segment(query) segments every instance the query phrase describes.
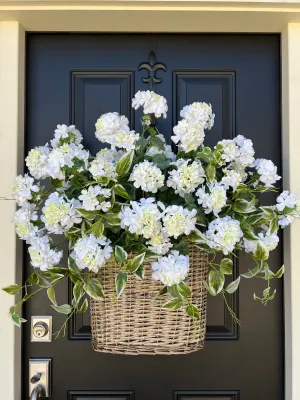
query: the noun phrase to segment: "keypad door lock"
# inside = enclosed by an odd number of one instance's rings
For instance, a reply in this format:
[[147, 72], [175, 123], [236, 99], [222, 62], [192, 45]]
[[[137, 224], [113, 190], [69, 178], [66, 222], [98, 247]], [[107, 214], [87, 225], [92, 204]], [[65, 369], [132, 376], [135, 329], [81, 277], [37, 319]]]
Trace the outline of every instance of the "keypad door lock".
[[34, 342], [51, 342], [52, 340], [52, 317], [50, 316], [41, 317], [37, 316], [33, 316], [35, 317], [32, 317], [31, 326], [31, 341]]

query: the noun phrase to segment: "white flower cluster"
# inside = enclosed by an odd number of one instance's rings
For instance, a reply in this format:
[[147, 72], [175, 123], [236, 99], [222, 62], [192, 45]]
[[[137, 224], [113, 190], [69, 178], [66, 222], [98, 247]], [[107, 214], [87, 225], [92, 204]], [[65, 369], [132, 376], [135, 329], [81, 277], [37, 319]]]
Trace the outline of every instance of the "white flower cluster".
[[228, 216], [222, 218], [218, 218], [214, 220], [209, 224], [208, 229], [205, 234], [207, 241], [207, 245], [212, 248], [216, 250], [221, 251], [226, 255], [234, 250], [237, 243], [239, 242], [243, 235], [242, 231], [240, 227], [240, 221], [235, 220]]
[[148, 91], [138, 91], [132, 101], [132, 106], [136, 111], [139, 107], [143, 107], [144, 114], [154, 114], [157, 119], [162, 116], [166, 119], [168, 108], [166, 99], [164, 97], [159, 95], [152, 91], [146, 90]]
[[41, 270], [46, 271], [59, 263], [63, 255], [63, 251], [56, 251], [51, 249], [50, 242], [50, 238], [47, 236], [43, 236], [41, 237], [36, 237], [29, 243], [31, 244], [28, 250], [29, 254], [31, 258], [31, 262], [32, 266]]
[[225, 139], [219, 142], [218, 143], [217, 148], [221, 148], [221, 153], [222, 153], [221, 157], [224, 162], [228, 163], [233, 162], [233, 167], [236, 165], [245, 168], [253, 164], [255, 151], [254, 150], [252, 140], [248, 139], [241, 135], [239, 135], [231, 140], [229, 139]]
[[17, 204], [21, 206], [26, 203], [30, 200], [32, 200], [34, 194], [39, 192], [40, 189], [38, 184], [34, 184], [34, 179], [27, 174], [23, 175], [25, 176], [20, 175], [16, 177], [14, 183], [12, 187], [12, 195], [15, 200], [16, 200]]
[[152, 276], [154, 280], [158, 280], [162, 282], [166, 286], [171, 286], [175, 284], [179, 284], [181, 282], [187, 277], [189, 270], [189, 257], [182, 255], [177, 251], [174, 250], [167, 256], [159, 258], [157, 262], [153, 262], [152, 265], [153, 274]]
[[165, 255], [173, 246], [173, 244], [171, 243], [166, 231], [165, 230], [161, 230], [161, 231], [154, 235], [147, 243], [149, 250], [152, 251], [157, 254], [161, 255]]
[[175, 144], [179, 144], [179, 148], [186, 153], [197, 149], [203, 143], [205, 136], [204, 129], [211, 129], [214, 123], [214, 115], [212, 112], [211, 104], [196, 102], [192, 104], [187, 106], [186, 106], [181, 110], [180, 114], [183, 119], [173, 128], [174, 136], [170, 137]]
[[[82, 161], [84, 166], [87, 167], [89, 152], [83, 148], [82, 144], [80, 144], [82, 136], [78, 130], [76, 130], [74, 126], [58, 125], [55, 131], [55, 137], [51, 142], [53, 149], [50, 149], [47, 145], [43, 147], [39, 146], [30, 151], [25, 161], [31, 175], [37, 179], [44, 179], [48, 177], [55, 179], [64, 180], [65, 178], [65, 167], [72, 168], [75, 164], [76, 160]], [[78, 167], [79, 172], [83, 170], [83, 167]]]
[[37, 221], [38, 217], [35, 204], [24, 203], [21, 208], [16, 211], [13, 221], [15, 224], [16, 232], [20, 238], [20, 239], [25, 240], [28, 244], [36, 236], [38, 231], [38, 227], [33, 224], [34, 221]]
[[73, 198], [74, 199], [69, 200], [61, 195], [57, 192], [54, 192], [48, 197], [42, 210], [43, 214], [42, 213], [41, 219], [44, 223], [46, 228], [50, 233], [57, 234], [61, 234], [67, 231], [75, 224], [79, 224], [82, 220], [79, 213], [76, 209], [81, 207], [81, 202]]
[[241, 182], [242, 184], [243, 178], [243, 176], [239, 173], [234, 170], [229, 170], [225, 168], [223, 170], [224, 175], [222, 178], [220, 183], [223, 185], [226, 190], [227, 190], [231, 187], [233, 191], [234, 193]]
[[96, 154], [96, 158], [90, 163], [89, 171], [90, 171], [94, 179], [96, 180], [103, 177], [114, 178], [116, 177], [115, 168], [117, 164], [120, 159], [124, 154], [123, 150], [119, 150], [119, 151], [106, 148], [101, 150]]
[[181, 206], [173, 205], [166, 208], [164, 213], [163, 220], [164, 227], [163, 229], [167, 232], [168, 236], [173, 237], [176, 239], [183, 234], [188, 235], [195, 229], [196, 220], [196, 216], [197, 212], [196, 209], [191, 210], [191, 211]]
[[96, 273], [107, 261], [110, 257], [112, 253], [113, 249], [110, 245], [111, 241], [104, 236], [98, 238], [92, 234], [91, 235], [80, 238], [75, 244], [71, 255], [74, 260], [76, 264], [81, 270], [86, 268], [91, 271]]
[[119, 115], [117, 112], [110, 112], [102, 115], [97, 121], [95, 125], [96, 129], [95, 135], [98, 140], [103, 143], [107, 143], [111, 145], [112, 149], [118, 148], [122, 148], [128, 151], [135, 149], [135, 143], [139, 138], [139, 134], [134, 132], [130, 130], [128, 125], [129, 123], [128, 119], [124, 116]]
[[83, 189], [80, 196], [78, 198], [82, 203], [82, 208], [88, 211], [92, 211], [99, 210], [106, 212], [111, 208], [111, 202], [103, 200], [107, 198], [111, 197], [111, 190], [109, 189], [103, 188], [98, 185], [94, 186], [90, 186], [88, 189]]
[[227, 199], [226, 191], [223, 185], [217, 182], [216, 182], [208, 186], [203, 186], [195, 193], [198, 198], [198, 204], [202, 205], [206, 214], [213, 212], [214, 215], [217, 216], [225, 205], [226, 205]]
[[164, 185], [164, 176], [159, 168], [149, 161], [146, 160], [142, 162], [135, 165], [131, 174], [128, 180], [133, 182], [134, 187], [139, 188], [146, 192], [157, 193], [158, 189]]
[[273, 183], [274, 185], [278, 179], [279, 181], [281, 178], [277, 173], [277, 168], [271, 160], [261, 159], [256, 159], [254, 163], [253, 162], [253, 167], [255, 167], [257, 171], [260, 176], [260, 181], [265, 184], [266, 187], [273, 187]]
[[278, 234], [274, 233], [270, 235], [266, 233], [260, 232], [258, 236], [257, 240], [250, 240], [244, 239], [244, 247], [246, 252], [250, 253], [255, 254], [258, 244], [265, 250], [267, 256], [269, 256], [269, 252], [275, 249], [279, 243], [279, 239]]
[[282, 227], [288, 226], [290, 224], [297, 218], [300, 218], [300, 197], [296, 195], [290, 194], [289, 191], [284, 191], [277, 197], [277, 201], [276, 208], [279, 213], [279, 225]]
[[169, 176], [167, 180], [167, 186], [173, 188], [176, 194], [178, 194], [183, 198], [186, 194], [193, 193], [199, 185], [203, 183], [205, 179], [205, 173], [203, 168], [201, 162], [197, 161], [189, 162], [192, 160], [186, 160], [180, 159], [173, 163], [177, 168], [169, 171]]

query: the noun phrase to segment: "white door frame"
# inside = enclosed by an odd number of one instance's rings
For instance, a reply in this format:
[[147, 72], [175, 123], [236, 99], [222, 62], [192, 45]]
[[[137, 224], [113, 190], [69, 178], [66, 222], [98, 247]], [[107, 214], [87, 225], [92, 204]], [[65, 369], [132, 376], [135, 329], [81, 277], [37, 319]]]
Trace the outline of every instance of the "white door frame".
[[[226, 1], [212, 2], [178, 0], [169, 2], [158, 0], [145, 3], [141, 0], [135, 1], [81, 1], [81, 5], [73, 0], [62, 2], [50, 1], [0, 1], [0, 195], [9, 197], [13, 178], [23, 170], [24, 130], [25, 50], [26, 31], [31, 31], [156, 32], [276, 32], [281, 33], [282, 54], [282, 150], [284, 187], [295, 193], [300, 193], [300, 3], [289, 1], [282, 3], [276, 0], [272, 2], [240, 1], [228, 3]], [[284, 262], [286, 267], [284, 300], [285, 306], [285, 375], [286, 383], [285, 400], [300, 400], [300, 322], [298, 308], [300, 304], [300, 269], [298, 261], [298, 249], [300, 245], [300, 221], [285, 232], [284, 239]], [[14, 328], [7, 318], [7, 311], [14, 301], [11, 297], [0, 292], [0, 398], [7, 400], [21, 400], [21, 338], [20, 329]], [[14, 231], [12, 220], [15, 208], [12, 202], [2, 201], [0, 209], [0, 250], [1, 258], [0, 287], [21, 281], [22, 261], [21, 248]]]

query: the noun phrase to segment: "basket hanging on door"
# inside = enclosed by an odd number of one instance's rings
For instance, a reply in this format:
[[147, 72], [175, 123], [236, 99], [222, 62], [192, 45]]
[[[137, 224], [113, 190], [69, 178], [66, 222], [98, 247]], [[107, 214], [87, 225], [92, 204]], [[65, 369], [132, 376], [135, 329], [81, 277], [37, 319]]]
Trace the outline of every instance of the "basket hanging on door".
[[142, 354], [185, 354], [202, 349], [204, 345], [206, 328], [207, 292], [202, 281], [206, 280], [208, 271], [207, 254], [194, 246], [189, 246], [190, 267], [188, 279], [192, 293], [191, 302], [199, 308], [201, 316], [199, 320], [192, 320], [182, 308], [176, 311], [163, 310], [162, 306], [166, 301], [166, 296], [158, 296], [162, 283], [152, 280], [151, 265], [145, 265], [145, 278], [141, 281], [132, 276], [128, 278], [128, 282], [122, 295], [117, 301], [115, 294], [115, 276], [119, 268], [112, 259], [102, 268], [97, 276], [102, 283], [106, 295], [102, 302], [91, 298], [91, 314], [92, 342], [94, 350], [100, 352], [135, 355]]

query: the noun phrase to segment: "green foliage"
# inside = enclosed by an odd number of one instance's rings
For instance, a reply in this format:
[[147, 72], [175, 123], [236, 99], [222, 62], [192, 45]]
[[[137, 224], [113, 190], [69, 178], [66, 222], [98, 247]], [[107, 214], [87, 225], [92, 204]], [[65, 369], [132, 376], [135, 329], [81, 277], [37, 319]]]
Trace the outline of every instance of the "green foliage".
[[173, 298], [175, 299], [172, 299], [163, 305], [162, 308], [165, 309], [172, 311], [174, 311], [182, 307], [184, 303], [183, 304], [183, 300], [178, 298]]
[[7, 294], [14, 295], [15, 295], [19, 293], [21, 289], [21, 286], [17, 284], [15, 284], [2, 288], [3, 292], [4, 290]]
[[134, 151], [133, 150], [129, 152], [124, 154], [119, 161], [116, 166], [116, 173], [121, 177], [127, 175], [131, 167], [134, 155]]
[[189, 304], [186, 309], [186, 311], [187, 315], [191, 317], [193, 319], [199, 319], [200, 317], [200, 312], [198, 308], [194, 305], [193, 304]]
[[239, 275], [239, 277], [228, 285], [225, 290], [226, 290], [226, 292], [231, 294], [235, 292], [238, 289], [241, 277]]
[[120, 246], [116, 245], [114, 250], [114, 254], [115, 258], [118, 263], [122, 263], [126, 261], [128, 257], [128, 255], [126, 251]]
[[231, 259], [227, 258], [223, 258], [220, 264], [220, 272], [226, 275], [230, 275], [232, 274], [233, 262]]
[[115, 285], [117, 297], [119, 298], [124, 290], [128, 280], [128, 274], [124, 272], [120, 272], [116, 275], [115, 280]]
[[66, 304], [60, 305], [61, 306], [55, 305], [52, 304], [51, 307], [56, 311], [59, 313], [65, 314], [67, 315], [71, 313], [72, 311], [72, 307], [70, 305]]
[[216, 270], [211, 270], [209, 274], [209, 286], [211, 290], [215, 295], [219, 294], [222, 290], [225, 282], [225, 278], [224, 274], [220, 271]]
[[127, 192], [126, 191], [124, 187], [120, 184], [116, 184], [115, 186], [114, 184], [114, 190], [115, 194], [119, 196], [128, 200], [131, 200], [131, 198]]
[[91, 278], [84, 283], [83, 288], [86, 293], [91, 297], [96, 300], [101, 300], [103, 297], [104, 299], [104, 294], [102, 286], [100, 282], [97, 278]]
[[91, 226], [92, 233], [97, 237], [100, 238], [103, 234], [104, 229], [104, 225], [100, 219]]
[[139, 267], [143, 264], [145, 257], [146, 253], [143, 253], [139, 255], [128, 261], [128, 262], [125, 267], [127, 272], [132, 273], [136, 272]]

